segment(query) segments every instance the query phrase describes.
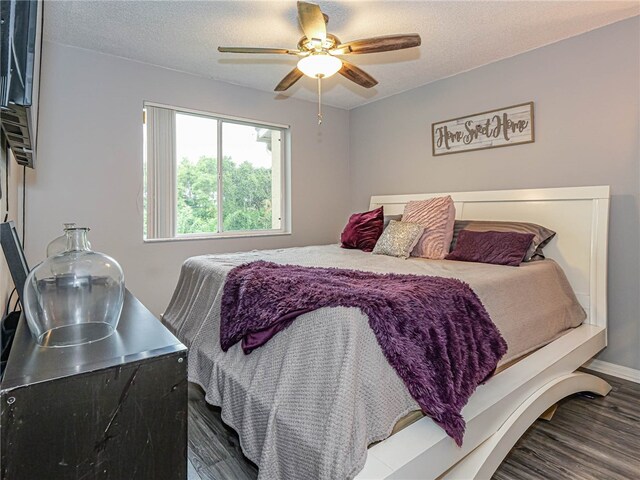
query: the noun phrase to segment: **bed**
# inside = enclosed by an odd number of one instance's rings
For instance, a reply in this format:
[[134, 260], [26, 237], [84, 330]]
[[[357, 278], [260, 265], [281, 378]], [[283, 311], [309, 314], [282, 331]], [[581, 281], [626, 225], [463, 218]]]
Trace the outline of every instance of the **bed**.
[[[310, 476], [372, 478], [489, 478], [514, 443], [538, 416], [565, 395], [585, 390], [604, 395], [610, 389], [602, 379], [574, 371], [606, 345], [606, 248], [609, 187], [579, 187], [556, 189], [453, 193], [458, 219], [531, 221], [558, 231], [557, 239], [544, 249], [550, 260], [533, 262], [517, 268], [459, 262], [412, 259], [406, 261], [328, 246], [198, 257], [185, 261], [178, 286], [162, 320], [190, 347], [189, 378], [203, 387], [208, 402], [222, 406], [223, 419], [239, 432], [244, 453], [260, 466], [265, 476], [291, 476], [298, 465], [314, 465]], [[501, 362], [502, 369], [476, 391], [462, 412], [468, 426], [462, 447], [458, 447], [430, 418], [413, 415], [414, 422], [390, 435], [396, 423], [417, 409], [396, 375], [374, 352], [376, 345], [364, 321], [343, 322], [345, 318], [356, 320], [360, 312], [341, 308], [307, 313], [253, 354], [245, 357], [239, 348], [221, 353], [217, 335], [220, 294], [225, 274], [236, 265], [259, 259], [312, 266], [335, 266], [380, 272], [417, 273], [460, 278], [468, 282], [480, 297], [511, 348]], [[406, 202], [443, 194], [372, 196], [371, 208], [383, 205], [387, 214], [401, 213]], [[304, 422], [317, 423], [315, 429], [346, 425], [347, 435], [327, 434], [332, 441], [320, 445], [305, 434]], [[359, 410], [363, 395], [373, 406], [365, 414]], [[309, 459], [309, 452], [324, 451], [323, 457]], [[544, 301], [558, 291], [561, 299]], [[518, 297], [519, 311], [508, 299]], [[325, 340], [301, 342], [302, 336]], [[344, 447], [353, 444], [361, 445], [357, 450]], [[309, 350], [316, 355], [309, 364]], [[281, 381], [284, 368], [287, 381]], [[548, 288], [555, 281], [558, 288]]]

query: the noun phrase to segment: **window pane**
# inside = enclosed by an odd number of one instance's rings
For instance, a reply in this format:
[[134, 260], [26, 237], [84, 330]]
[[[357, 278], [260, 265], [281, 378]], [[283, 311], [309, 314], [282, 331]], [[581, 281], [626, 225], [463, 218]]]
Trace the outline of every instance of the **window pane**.
[[180, 113], [176, 113], [176, 158], [177, 166], [176, 179], [177, 187], [176, 234], [213, 233], [218, 232], [218, 225], [217, 204], [218, 200], [217, 183], [217, 120], [200, 116]]
[[280, 126], [257, 125], [250, 121], [242, 123], [217, 117], [211, 114], [145, 103], [146, 118], [143, 136], [144, 144], [144, 239], [165, 239], [192, 235], [215, 236], [223, 232], [280, 231], [284, 231], [286, 203], [284, 177], [286, 166], [282, 144], [285, 131]]
[[222, 165], [222, 189], [223, 201], [222, 210], [224, 231], [260, 230], [281, 229], [281, 130], [223, 122], [222, 137], [223, 160]]

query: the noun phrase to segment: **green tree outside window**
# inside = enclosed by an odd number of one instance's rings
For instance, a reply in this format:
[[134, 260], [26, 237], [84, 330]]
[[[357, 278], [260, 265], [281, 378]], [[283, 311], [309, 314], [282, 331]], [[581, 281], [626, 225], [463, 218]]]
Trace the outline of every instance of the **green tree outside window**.
[[[271, 168], [257, 168], [247, 161], [237, 165], [231, 158], [225, 157], [222, 162], [223, 206], [223, 231], [263, 230], [272, 229], [272, 215]], [[218, 223], [217, 212], [218, 196], [217, 159], [209, 157], [202, 157], [195, 163], [184, 158], [178, 165], [177, 178], [177, 222], [176, 229], [178, 234], [206, 233], [217, 232]]]

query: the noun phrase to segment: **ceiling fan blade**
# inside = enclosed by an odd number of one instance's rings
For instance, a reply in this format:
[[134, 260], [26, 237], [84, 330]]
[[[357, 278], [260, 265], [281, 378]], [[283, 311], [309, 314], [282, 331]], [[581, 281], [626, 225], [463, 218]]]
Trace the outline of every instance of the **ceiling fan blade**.
[[336, 49], [349, 49], [351, 54], [363, 54], [374, 53], [398, 50], [420, 46], [421, 44], [421, 37], [417, 34], [407, 34], [405, 35], [393, 35], [376, 37], [348, 42], [337, 46]]
[[358, 67], [343, 60], [343, 64], [342, 68], [337, 72], [339, 73], [348, 79], [366, 88], [371, 88], [379, 83], [378, 81]]
[[352, 53], [350, 48], [351, 47], [342, 45], [334, 48], [328, 51], [332, 55], [346, 55]]
[[218, 47], [218, 51], [224, 53], [237, 53], [260, 54], [287, 54], [296, 55], [301, 52], [294, 50], [275, 48], [246, 47]]
[[326, 39], [326, 27], [325, 18], [319, 6], [315, 4], [301, 1], [298, 1], [297, 4], [299, 21], [307, 39], [318, 39], [324, 42]]
[[274, 91], [281, 92], [279, 91], [284, 91], [291, 87], [295, 83], [304, 75], [298, 68], [294, 68], [292, 71], [287, 74], [275, 88]]

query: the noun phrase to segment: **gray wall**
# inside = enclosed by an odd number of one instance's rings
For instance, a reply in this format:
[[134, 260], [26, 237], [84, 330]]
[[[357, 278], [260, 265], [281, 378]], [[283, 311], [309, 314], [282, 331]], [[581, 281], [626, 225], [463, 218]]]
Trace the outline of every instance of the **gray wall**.
[[[600, 29], [370, 104], [350, 111], [350, 149], [351, 207], [354, 211], [366, 209], [371, 194], [385, 194], [596, 185], [609, 184], [612, 190], [609, 247], [609, 346], [598, 358], [640, 370], [640, 162], [639, 136], [640, 80], [640, 18], [636, 17]], [[431, 155], [431, 122], [524, 102], [535, 101], [536, 140], [533, 144], [437, 157]]]
[[[317, 124], [316, 107], [313, 103], [291, 99], [274, 100], [275, 95], [84, 50], [45, 42], [43, 54], [37, 169], [28, 175], [26, 252], [31, 265], [42, 259], [48, 241], [59, 234], [63, 221], [74, 221], [91, 227], [90, 238], [95, 249], [113, 255], [123, 266], [127, 286], [156, 314], [161, 313], [169, 302], [183, 260], [193, 255], [335, 242], [344, 223], [349, 204], [348, 171], [348, 111], [328, 107], [324, 109], [325, 122], [320, 129]], [[291, 125], [292, 179], [292, 235], [256, 238], [199, 240], [148, 244], [142, 242], [142, 107], [145, 100], [213, 112]]]
[[[17, 164], [6, 143], [3, 132], [0, 132], [0, 186], [2, 193], [2, 197], [0, 200], [0, 221], [4, 221], [5, 215], [10, 220], [14, 221], [20, 236], [22, 235], [21, 218], [21, 207], [19, 203], [19, 184], [22, 179], [22, 167]], [[4, 310], [7, 299], [14, 287], [4, 256], [0, 250], [0, 304]], [[7, 211], [7, 197], [9, 208]]]

